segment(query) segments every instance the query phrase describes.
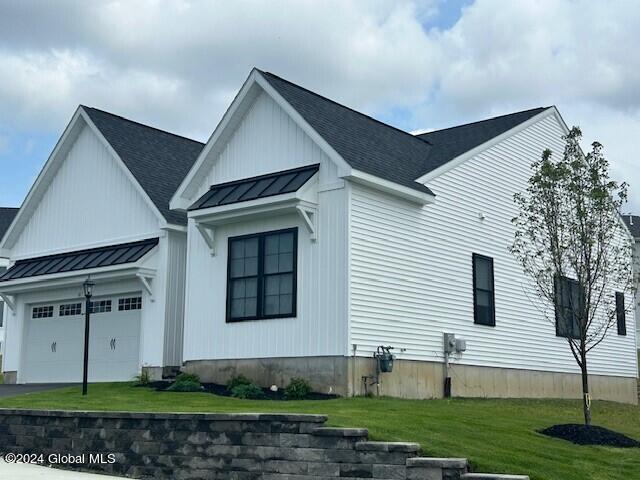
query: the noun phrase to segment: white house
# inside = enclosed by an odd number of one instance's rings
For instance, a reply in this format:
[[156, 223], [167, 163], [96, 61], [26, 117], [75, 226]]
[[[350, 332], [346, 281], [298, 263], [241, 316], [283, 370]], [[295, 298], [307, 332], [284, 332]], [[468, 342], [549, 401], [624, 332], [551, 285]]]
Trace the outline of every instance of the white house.
[[[0, 207], [0, 237], [2, 237], [8, 228], [17, 213], [18, 209], [9, 207]], [[0, 371], [2, 371], [2, 358], [5, 346], [5, 335], [4, 318], [6, 314], [4, 302], [0, 300]], [[5, 272], [9, 265], [8, 259], [0, 257], [0, 275]]]
[[181, 363], [186, 243], [186, 214], [169, 211], [169, 199], [203, 148], [201, 143], [148, 127], [96, 109], [81, 106], [77, 110], [0, 243], [0, 256], [10, 258], [11, 267], [0, 278], [0, 296], [8, 308], [5, 318], [6, 342], [3, 368], [6, 382], [81, 382], [85, 310], [82, 284], [89, 275], [96, 284], [92, 301], [89, 380], [94, 381], [130, 380], [145, 367], [155, 376], [161, 376], [163, 369], [179, 367]]
[[[183, 359], [185, 370], [196, 372], [205, 380], [222, 382], [240, 372], [265, 385], [283, 384], [296, 375], [309, 379], [317, 389], [348, 395], [375, 388], [374, 352], [381, 345], [394, 347], [396, 358], [394, 372], [380, 374], [378, 389], [383, 394], [418, 398], [442, 396], [444, 380], [443, 334], [448, 332], [466, 340], [466, 352], [451, 356], [452, 395], [473, 396], [580, 397], [579, 371], [562, 334], [566, 326], [549, 323], [530, 299], [531, 287], [507, 249], [513, 239], [514, 193], [525, 189], [531, 163], [546, 147], [561, 153], [567, 128], [555, 107], [539, 108], [416, 136], [405, 133], [264, 71], [253, 70], [170, 202], [172, 209], [187, 213], [189, 219]], [[593, 397], [636, 402], [636, 336], [613, 333], [590, 354]], [[626, 316], [626, 328], [633, 333], [636, 324], [632, 314]]]
[[[634, 266], [636, 274], [636, 278], [640, 281], [640, 216], [634, 215], [623, 215], [623, 218], [633, 237], [635, 242], [634, 257]], [[640, 349], [640, 322], [636, 322], [636, 334]], [[636, 298], [636, 309], [635, 311], [636, 319], [640, 317], [640, 302]]]

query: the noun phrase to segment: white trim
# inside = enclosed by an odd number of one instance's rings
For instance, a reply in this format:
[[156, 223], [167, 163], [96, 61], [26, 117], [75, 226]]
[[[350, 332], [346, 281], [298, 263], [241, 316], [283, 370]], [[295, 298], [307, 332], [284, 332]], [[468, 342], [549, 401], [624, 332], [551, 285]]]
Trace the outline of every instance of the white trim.
[[185, 210], [190, 206], [192, 197], [196, 192], [196, 177], [200, 175], [207, 164], [207, 159], [218, 142], [226, 139], [225, 135], [233, 122], [240, 119], [235, 117], [243, 115], [258, 94], [249, 96], [249, 93], [255, 93], [256, 86], [268, 94], [292, 119], [331, 159], [338, 167], [339, 175], [349, 175], [352, 169], [348, 164], [303, 118], [268, 82], [257, 69], [253, 69], [237, 95], [227, 110], [191, 169], [174, 194], [170, 202], [170, 208], [176, 210]]
[[305, 224], [310, 235], [311, 241], [315, 242], [317, 239], [317, 209], [305, 207], [297, 204], [296, 209]]
[[527, 128], [537, 122], [551, 115], [555, 115], [563, 128], [568, 132], [566, 125], [560, 116], [555, 106], [546, 109], [534, 116], [501, 134], [492, 138], [489, 140], [458, 156], [437, 168], [416, 179], [418, 183], [425, 183], [460, 165], [481, 152], [490, 148], [495, 145]]
[[206, 225], [200, 222], [196, 222], [195, 225], [202, 237], [210, 251], [211, 256], [216, 256], [215, 243], [215, 226]]
[[136, 273], [136, 277], [140, 280], [144, 288], [147, 292], [149, 296], [150, 301], [153, 302], [155, 301], [150, 283], [149, 283], [153, 278], [154, 277], [148, 274], [138, 273]]
[[429, 204], [435, 202], [435, 196], [426, 192], [420, 192], [414, 189], [407, 187], [401, 185], [361, 171], [356, 170], [352, 170], [351, 174], [344, 177], [354, 182], [379, 190], [383, 191], [421, 205]]
[[3, 293], [0, 293], [0, 297], [12, 312], [15, 315], [16, 306], [14, 297], [11, 296]]

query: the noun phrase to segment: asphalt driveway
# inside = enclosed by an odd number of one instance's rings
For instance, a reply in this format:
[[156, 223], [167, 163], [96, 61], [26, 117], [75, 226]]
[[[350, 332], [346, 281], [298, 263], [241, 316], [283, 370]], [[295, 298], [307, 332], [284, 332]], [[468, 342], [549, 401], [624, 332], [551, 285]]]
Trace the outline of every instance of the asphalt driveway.
[[73, 385], [74, 384], [64, 384], [57, 383], [53, 384], [32, 384], [24, 385], [4, 384], [0, 384], [0, 398], [4, 398], [28, 393], [35, 393], [53, 389], [65, 387]]

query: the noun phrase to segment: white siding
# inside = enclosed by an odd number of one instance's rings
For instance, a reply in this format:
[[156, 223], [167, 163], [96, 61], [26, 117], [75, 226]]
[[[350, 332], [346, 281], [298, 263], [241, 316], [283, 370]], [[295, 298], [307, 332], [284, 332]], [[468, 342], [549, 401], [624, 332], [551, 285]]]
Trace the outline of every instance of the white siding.
[[108, 244], [110, 240], [121, 239], [156, 232], [159, 226], [158, 218], [103, 144], [89, 128], [85, 126], [53, 179], [12, 249], [12, 259], [64, 249], [71, 249], [95, 243]]
[[[513, 228], [509, 220], [517, 213], [512, 197], [516, 189], [523, 189], [530, 174], [529, 165], [547, 147], [562, 153], [561, 128], [553, 116], [546, 118], [427, 183], [436, 195], [436, 203], [420, 208], [398, 199], [354, 185], [351, 198], [350, 248], [351, 266], [350, 343], [358, 344], [358, 354], [369, 355], [378, 344], [389, 344], [407, 351], [398, 353], [399, 358], [442, 361], [442, 332], [450, 332], [467, 339], [467, 352], [456, 361], [463, 364], [577, 373], [577, 367], [564, 339], [556, 337], [554, 327], [533, 305], [525, 290], [528, 284], [519, 266], [507, 251], [513, 237]], [[473, 252], [494, 257], [496, 312], [496, 328], [473, 324], [472, 256]], [[614, 333], [590, 355], [590, 373], [626, 376], [636, 376], [635, 343], [632, 335], [620, 337]], [[633, 315], [628, 315], [628, 332], [635, 329]], [[485, 213], [485, 220], [479, 220], [479, 212]]]
[[181, 365], [182, 361], [183, 330], [184, 318], [186, 267], [187, 243], [187, 235], [183, 233], [171, 232], [168, 236], [168, 261], [166, 273], [167, 279], [165, 317], [164, 365], [175, 366]]
[[[297, 215], [266, 217], [260, 220], [227, 225], [216, 230], [216, 256], [212, 257], [200, 234], [193, 225], [189, 224], [186, 310], [185, 311], [184, 360], [340, 355], [347, 354], [347, 322], [346, 201], [345, 188], [320, 194], [319, 221], [319, 236], [317, 242], [312, 242], [306, 229]], [[225, 323], [226, 306], [227, 245], [229, 237], [298, 226], [297, 317], [229, 323]]]
[[193, 202], [214, 184], [275, 172], [306, 165], [321, 164], [320, 177], [320, 186], [336, 180], [336, 166], [327, 156], [270, 96], [263, 92], [256, 98], [216, 161], [210, 172], [204, 177], [200, 188], [192, 200]]

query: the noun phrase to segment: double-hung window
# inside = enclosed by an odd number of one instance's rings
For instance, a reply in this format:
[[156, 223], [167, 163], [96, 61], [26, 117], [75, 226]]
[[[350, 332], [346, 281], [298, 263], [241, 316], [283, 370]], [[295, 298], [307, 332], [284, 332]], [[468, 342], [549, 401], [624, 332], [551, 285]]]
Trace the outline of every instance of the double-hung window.
[[227, 297], [227, 322], [273, 318], [296, 317], [296, 276], [297, 254], [297, 229], [283, 230], [239, 237], [229, 238]]
[[579, 313], [582, 310], [585, 299], [585, 294], [584, 290], [578, 281], [565, 277], [556, 277], [554, 282], [555, 290], [555, 306], [556, 328], [556, 335], [561, 337], [579, 339], [580, 337], [580, 324]]
[[473, 261], [473, 277], [474, 299], [474, 323], [489, 326], [495, 326], [495, 306], [494, 279], [493, 258], [473, 253], [472, 257]]
[[615, 295], [616, 309], [617, 329], [618, 335], [626, 335], [626, 321], [625, 304], [625, 300], [624, 293], [620, 292], [616, 292]]

